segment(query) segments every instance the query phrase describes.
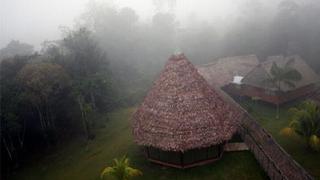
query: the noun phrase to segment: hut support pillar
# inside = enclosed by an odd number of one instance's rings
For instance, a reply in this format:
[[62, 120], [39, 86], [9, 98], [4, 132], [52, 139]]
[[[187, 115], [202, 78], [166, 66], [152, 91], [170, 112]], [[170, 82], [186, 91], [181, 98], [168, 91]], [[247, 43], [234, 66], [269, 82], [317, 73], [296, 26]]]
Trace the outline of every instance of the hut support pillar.
[[183, 167], [184, 165], [184, 153], [182, 152], [180, 152], [180, 163]]

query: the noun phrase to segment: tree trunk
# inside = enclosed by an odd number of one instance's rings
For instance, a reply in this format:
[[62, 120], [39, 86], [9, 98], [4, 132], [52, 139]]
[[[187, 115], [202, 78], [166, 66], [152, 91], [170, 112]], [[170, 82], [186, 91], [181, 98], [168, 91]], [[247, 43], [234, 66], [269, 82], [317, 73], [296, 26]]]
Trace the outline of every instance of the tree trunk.
[[11, 161], [13, 161], [12, 152], [11, 152], [9, 147], [4, 137], [2, 138], [3, 140], [3, 142], [6, 150]]
[[43, 120], [43, 116], [39, 106], [36, 105], [36, 109], [38, 113], [40, 124], [41, 127], [43, 131], [45, 130], [46, 126], [44, 121]]
[[[278, 81], [278, 93], [277, 97], [278, 101], [280, 101], [281, 89], [281, 81]], [[279, 103], [280, 102], [277, 102], [276, 109], [276, 119], [279, 119], [280, 110]]]
[[96, 103], [94, 95], [93, 94], [91, 89], [90, 92], [90, 96], [93, 110], [95, 111], [96, 109]]
[[87, 140], [91, 139], [90, 138], [90, 131], [89, 124], [87, 120], [86, 114], [84, 110], [83, 105], [82, 99], [79, 95], [78, 99], [78, 103], [80, 108], [82, 119], [83, 124], [85, 131], [85, 132], [87, 136]]
[[19, 143], [21, 149], [22, 149], [24, 145], [24, 141], [26, 129], [26, 121], [24, 117], [23, 127], [22, 134], [21, 131], [18, 135]]
[[276, 119], [279, 119], [280, 110], [279, 103], [277, 103], [276, 108]]

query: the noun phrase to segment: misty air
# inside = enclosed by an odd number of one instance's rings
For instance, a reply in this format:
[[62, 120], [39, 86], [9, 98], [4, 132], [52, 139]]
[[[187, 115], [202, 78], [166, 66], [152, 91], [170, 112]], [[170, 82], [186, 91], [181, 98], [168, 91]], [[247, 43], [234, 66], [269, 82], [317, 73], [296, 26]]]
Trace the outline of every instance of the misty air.
[[151, 180], [213, 180], [258, 180], [262, 179], [283, 180], [320, 180], [320, 2], [311, 0], [118, 0], [0, 0], [0, 97], [1, 179], [6, 180]]

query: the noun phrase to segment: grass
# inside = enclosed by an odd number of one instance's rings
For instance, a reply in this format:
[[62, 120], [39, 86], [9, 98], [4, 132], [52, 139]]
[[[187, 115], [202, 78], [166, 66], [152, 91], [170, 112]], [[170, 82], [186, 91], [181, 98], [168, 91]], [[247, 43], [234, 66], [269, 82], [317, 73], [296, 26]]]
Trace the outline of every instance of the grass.
[[297, 105], [302, 102], [297, 101], [283, 105], [280, 109], [280, 115], [279, 119], [276, 119], [276, 107], [262, 102], [257, 101], [257, 102], [247, 99], [243, 99], [239, 101], [241, 105], [247, 109], [259, 122], [275, 139], [295, 160], [301, 165], [313, 176], [317, 179], [320, 179], [320, 152], [313, 152], [307, 149], [305, 144], [298, 136], [292, 137], [286, 137], [280, 134], [280, 130], [288, 125], [290, 121], [290, 115], [288, 109]]
[[250, 152], [241, 152], [225, 153], [221, 160], [209, 165], [185, 170], [180, 170], [168, 168], [153, 164], [147, 161], [136, 144], [134, 144], [131, 134], [131, 130], [129, 118], [134, 109], [130, 108], [128, 109], [122, 109], [108, 115], [109, 120], [106, 120], [107, 115], [101, 116], [100, 121], [105, 124], [105, 128], [101, 128], [96, 131], [96, 138], [87, 145], [84, 141], [80, 139], [59, 147], [48, 155], [26, 163], [24, 167], [13, 174], [11, 179], [24, 180], [22, 179], [43, 180], [98, 180], [101, 170], [106, 166], [111, 165], [113, 158], [120, 157], [126, 154], [130, 158], [132, 166], [141, 170], [144, 175], [135, 179], [142, 179], [151, 180], [149, 179], [174, 180], [215, 179], [250, 179], [254, 180], [261, 179], [268, 179]]

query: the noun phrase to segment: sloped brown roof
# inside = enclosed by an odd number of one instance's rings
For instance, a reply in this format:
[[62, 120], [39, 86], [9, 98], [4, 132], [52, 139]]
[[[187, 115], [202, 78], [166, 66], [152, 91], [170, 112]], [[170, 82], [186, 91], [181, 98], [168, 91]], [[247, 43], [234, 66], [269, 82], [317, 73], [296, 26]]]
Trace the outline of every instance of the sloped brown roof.
[[211, 86], [217, 87], [219, 88], [224, 86], [232, 82], [234, 76], [243, 76], [243, 77], [255, 67], [259, 64], [258, 58], [254, 55], [248, 55], [246, 56], [242, 56], [228, 57], [220, 59], [212, 63], [201, 65], [197, 67], [199, 72], [207, 81]]
[[276, 86], [274, 85], [275, 84], [266, 80], [271, 78], [271, 77], [268, 71], [260, 64], [257, 66], [251, 71], [243, 78], [242, 83], [245, 84], [258, 87], [263, 87], [265, 88], [277, 90]]
[[294, 82], [295, 86], [294, 88], [291, 87], [283, 83], [282, 82], [281, 87], [282, 91], [288, 91], [302, 87], [307, 86], [305, 85], [315, 84], [319, 82], [319, 77], [313, 70], [310, 66], [306, 64], [307, 63], [298, 56], [296, 55], [294, 56], [290, 56], [286, 57], [280, 56], [272, 56], [268, 57], [266, 61], [263, 62], [253, 70], [244, 77], [243, 82], [245, 84], [249, 84], [254, 86], [263, 88], [268, 89], [276, 89], [276, 85], [271, 86], [271, 84], [266, 85], [266, 83], [262, 83], [265, 81], [265, 74], [267, 73], [269, 77], [272, 77], [271, 73], [270, 73], [272, 65], [275, 62], [278, 66], [283, 67], [288, 61], [293, 59], [293, 62], [289, 66], [295, 69], [301, 74], [302, 78], [301, 80]]
[[133, 121], [133, 133], [135, 141], [140, 145], [155, 147], [167, 151], [185, 151], [191, 149], [205, 147], [221, 143], [231, 138], [233, 134], [237, 129], [242, 114], [237, 109], [225, 102], [218, 92], [212, 89], [203, 77], [199, 74], [197, 70], [186, 58], [183, 54], [172, 56], [166, 64], [164, 69], [145, 98], [144, 101], [134, 114], [132, 119]]

